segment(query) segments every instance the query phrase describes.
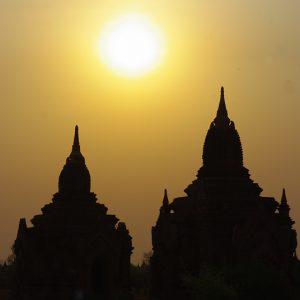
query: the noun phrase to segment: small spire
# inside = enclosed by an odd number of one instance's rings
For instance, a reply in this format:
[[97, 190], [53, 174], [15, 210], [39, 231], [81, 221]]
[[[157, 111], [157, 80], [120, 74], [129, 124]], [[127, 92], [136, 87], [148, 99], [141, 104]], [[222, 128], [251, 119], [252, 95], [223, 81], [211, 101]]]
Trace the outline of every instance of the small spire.
[[85, 161], [83, 155], [82, 155], [80, 150], [79, 135], [79, 128], [76, 124], [75, 128], [74, 139], [72, 147], [72, 150], [68, 158], [67, 159], [68, 162], [75, 162], [75, 161], [84, 163]]
[[285, 188], [283, 188], [281, 200], [281, 203], [283, 203], [287, 204], [287, 201]]
[[75, 129], [74, 139], [70, 155], [66, 158], [66, 162], [60, 174], [59, 179], [59, 192], [65, 194], [74, 194], [79, 195], [83, 194], [90, 193], [90, 189], [91, 181], [89, 172], [85, 164], [85, 159], [80, 150], [78, 127], [76, 124]]
[[26, 219], [25, 218], [21, 218], [19, 221], [18, 233], [17, 234], [18, 237], [22, 235], [27, 229]]
[[222, 85], [221, 89], [221, 93], [219, 105], [217, 113], [217, 117], [221, 117], [224, 118], [228, 117], [227, 109], [226, 108], [224, 92], [224, 88]]
[[290, 208], [287, 202], [286, 192], [284, 188], [283, 188], [281, 200], [281, 202], [278, 209], [280, 215], [284, 223], [288, 225], [289, 227], [295, 223], [289, 216]]
[[167, 193], [167, 189], [164, 189], [164, 195], [163, 202], [163, 206], [165, 206], [169, 205], [168, 194]]
[[279, 206], [279, 211], [280, 211], [287, 214], [288, 216], [290, 209], [290, 208], [287, 202], [287, 200], [285, 188], [283, 188], [281, 200], [281, 202]]
[[168, 198], [167, 189], [164, 189], [164, 195], [162, 205], [160, 208], [160, 215], [159, 219], [160, 218], [165, 215], [169, 213], [169, 202]]
[[80, 153], [79, 135], [78, 130], [79, 132], [79, 129], [77, 125], [75, 127], [74, 141], [72, 147], [72, 153]]
[[226, 108], [224, 92], [224, 88], [222, 85], [221, 89], [221, 93], [220, 100], [218, 108], [216, 117], [212, 125], [220, 127], [228, 126], [230, 124], [230, 120], [228, 117], [227, 109]]

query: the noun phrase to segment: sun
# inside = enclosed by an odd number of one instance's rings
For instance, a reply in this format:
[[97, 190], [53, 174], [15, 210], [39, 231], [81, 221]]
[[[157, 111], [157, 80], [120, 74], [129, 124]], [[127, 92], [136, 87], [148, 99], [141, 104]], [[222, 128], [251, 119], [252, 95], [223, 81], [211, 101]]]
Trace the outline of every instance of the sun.
[[127, 14], [120, 16], [107, 25], [104, 29], [99, 39], [98, 48], [100, 56], [103, 62], [120, 74], [128, 76], [137, 76], [150, 71], [160, 63], [164, 52], [164, 45], [162, 36], [160, 30], [144, 15], [136, 13], [127, 13]]

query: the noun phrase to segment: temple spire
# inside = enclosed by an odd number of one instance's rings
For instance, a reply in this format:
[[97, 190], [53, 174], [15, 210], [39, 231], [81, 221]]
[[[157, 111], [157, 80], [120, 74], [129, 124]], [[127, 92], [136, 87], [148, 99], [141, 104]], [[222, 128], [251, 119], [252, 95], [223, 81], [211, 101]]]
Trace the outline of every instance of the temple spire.
[[218, 125], [227, 125], [231, 122], [230, 121], [228, 117], [228, 114], [225, 101], [224, 91], [224, 87], [222, 85], [221, 90], [221, 92], [219, 104], [216, 117], [214, 121], [215, 124]]
[[160, 214], [161, 218], [162, 216], [167, 214], [169, 211], [169, 202], [168, 198], [167, 189], [164, 189], [164, 195], [162, 205], [160, 209]]
[[167, 193], [167, 189], [164, 189], [164, 195], [163, 202], [163, 206], [165, 206], [169, 205], [168, 194]]
[[285, 189], [283, 189], [282, 194], [281, 201], [278, 209], [279, 213], [279, 215], [284, 223], [290, 227], [291, 226], [294, 224], [294, 220], [293, 222], [289, 215], [290, 208], [288, 204], [286, 194]]
[[79, 129], [77, 124], [75, 127], [74, 139], [72, 147], [72, 152], [73, 154], [78, 153], [80, 153], [80, 149], [79, 136]]
[[281, 203], [283, 204], [287, 204], [287, 201], [285, 188], [284, 187], [282, 192]]
[[60, 174], [59, 179], [59, 192], [67, 193], [69, 194], [71, 193], [79, 195], [79, 194], [90, 193], [90, 175], [88, 170], [85, 164], [85, 160], [83, 155], [81, 154], [80, 149], [78, 128], [76, 124], [75, 128], [74, 141], [73, 140], [72, 150], [69, 156], [67, 157], [66, 162]]
[[287, 202], [287, 200], [285, 188], [283, 188], [281, 200], [279, 207], [279, 211], [282, 215], [289, 216], [290, 207], [289, 206]]
[[217, 117], [228, 117], [227, 109], [226, 108], [224, 92], [224, 88], [222, 85], [221, 89], [221, 93], [219, 105], [217, 113]]

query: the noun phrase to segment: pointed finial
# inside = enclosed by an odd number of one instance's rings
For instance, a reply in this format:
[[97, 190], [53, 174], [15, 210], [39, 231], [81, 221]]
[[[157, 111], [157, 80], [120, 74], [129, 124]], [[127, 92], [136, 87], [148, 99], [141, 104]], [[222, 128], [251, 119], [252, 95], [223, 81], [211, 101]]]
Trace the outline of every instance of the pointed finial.
[[290, 208], [287, 202], [287, 200], [285, 188], [283, 188], [281, 200], [280, 206], [279, 207], [281, 211], [283, 211], [287, 212], [288, 215]]
[[165, 206], [169, 205], [168, 194], [167, 193], [167, 189], [164, 189], [164, 195], [163, 202], [163, 206]]
[[225, 99], [224, 98], [224, 88], [225, 87], [221, 86], [221, 98]]
[[281, 200], [281, 203], [287, 203], [286, 193], [285, 188], [283, 188]]
[[221, 93], [219, 105], [217, 113], [217, 117], [226, 117], [224, 118], [228, 117], [227, 109], [226, 108], [224, 92], [224, 88], [222, 85], [221, 89]]
[[281, 200], [281, 202], [278, 209], [279, 213], [279, 214], [284, 221], [284, 223], [290, 227], [295, 223], [289, 216], [290, 208], [287, 202], [286, 193], [284, 188], [283, 188]]
[[74, 140], [72, 148], [72, 153], [80, 153], [79, 135], [79, 131], [78, 133], [79, 129], [77, 125], [76, 124], [75, 129]]

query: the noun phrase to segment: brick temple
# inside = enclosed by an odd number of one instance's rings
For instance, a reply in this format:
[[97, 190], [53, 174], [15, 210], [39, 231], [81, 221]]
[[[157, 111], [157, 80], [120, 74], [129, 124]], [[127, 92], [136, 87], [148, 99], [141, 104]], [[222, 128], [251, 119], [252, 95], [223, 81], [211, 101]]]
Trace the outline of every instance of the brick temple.
[[225, 103], [224, 91], [222, 87], [219, 105], [216, 116], [211, 124], [206, 136], [203, 149], [203, 165], [199, 170], [196, 179], [185, 190], [186, 196], [176, 198], [170, 203], [166, 191], [156, 224], [152, 229], [153, 255], [151, 261], [152, 272], [153, 294], [159, 299], [167, 300], [172, 299], [188, 299], [182, 281], [184, 275], [188, 274], [196, 276], [206, 268], [221, 269], [227, 267], [255, 264], [261, 264], [274, 267], [289, 274], [296, 257], [295, 251], [297, 245], [296, 232], [292, 227], [294, 223], [289, 216], [290, 210], [284, 189], [281, 200], [277, 202], [274, 198], [261, 196], [262, 188], [250, 178], [248, 169], [244, 167], [242, 145], [234, 123], [229, 119]]
[[16, 263], [16, 274], [14, 296], [16, 300], [44, 300], [115, 299], [129, 294], [130, 286], [129, 274], [130, 270], [130, 259], [132, 248], [131, 238], [124, 222], [119, 222], [115, 215], [107, 214], [107, 207], [97, 201], [96, 195], [90, 191], [91, 182], [90, 175], [85, 163], [85, 159], [81, 153], [78, 134], [78, 128], [76, 125], [74, 140], [71, 153], [68, 157], [59, 177], [58, 191], [53, 197], [51, 203], [45, 205], [42, 209], [42, 214], [34, 216], [31, 221], [33, 226], [29, 227], [24, 219], [20, 219], [19, 227], [15, 243]]

